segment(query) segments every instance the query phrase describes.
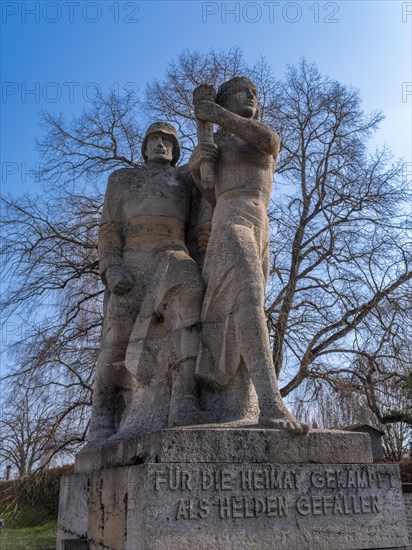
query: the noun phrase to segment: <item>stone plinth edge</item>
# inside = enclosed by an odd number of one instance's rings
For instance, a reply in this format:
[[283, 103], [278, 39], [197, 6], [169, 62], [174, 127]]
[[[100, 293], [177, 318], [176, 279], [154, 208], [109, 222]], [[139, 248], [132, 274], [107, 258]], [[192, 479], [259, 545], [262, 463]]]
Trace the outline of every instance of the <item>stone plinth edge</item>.
[[144, 434], [111, 444], [81, 451], [76, 458], [76, 473], [85, 473], [101, 469], [152, 463], [217, 463], [266, 463], [289, 464], [297, 463], [332, 464], [368, 464], [373, 462], [370, 438], [368, 434], [333, 430], [312, 430], [306, 435], [294, 435], [287, 431], [253, 428], [193, 428], [168, 429]]

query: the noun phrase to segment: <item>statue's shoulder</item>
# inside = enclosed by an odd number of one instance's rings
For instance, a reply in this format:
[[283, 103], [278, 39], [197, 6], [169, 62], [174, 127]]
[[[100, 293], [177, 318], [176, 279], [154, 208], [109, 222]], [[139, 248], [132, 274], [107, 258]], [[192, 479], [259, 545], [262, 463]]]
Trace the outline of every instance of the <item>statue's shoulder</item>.
[[180, 165], [176, 167], [175, 168], [178, 175], [183, 178], [190, 177], [190, 171], [188, 163], [183, 165]]
[[190, 171], [189, 164], [185, 164], [177, 167], [176, 168], [177, 177], [186, 185], [190, 187], [194, 186], [194, 182]]
[[140, 167], [123, 167], [125, 168], [120, 168], [112, 172], [109, 176], [109, 183], [123, 183], [129, 181], [134, 178], [141, 169]]

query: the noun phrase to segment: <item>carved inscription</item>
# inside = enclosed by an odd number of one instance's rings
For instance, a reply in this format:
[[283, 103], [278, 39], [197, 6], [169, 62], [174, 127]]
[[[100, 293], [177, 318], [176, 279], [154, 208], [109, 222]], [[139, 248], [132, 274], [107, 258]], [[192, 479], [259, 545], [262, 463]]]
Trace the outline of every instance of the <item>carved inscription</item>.
[[298, 513], [302, 515], [307, 515], [311, 514], [315, 515], [340, 514], [363, 514], [380, 512], [377, 496], [361, 496], [353, 495], [345, 497], [324, 495], [325, 496], [316, 496], [310, 497], [306, 496], [302, 496], [297, 499], [296, 506]]
[[288, 516], [288, 505], [286, 497], [278, 497], [274, 496], [266, 497], [258, 497], [234, 496], [234, 497], [219, 498], [219, 516], [221, 519], [236, 518], [245, 518], [258, 517], [265, 514], [270, 517], [275, 516]]
[[302, 516], [334, 516], [366, 514], [379, 514], [382, 509], [381, 503], [382, 493], [378, 497], [379, 489], [384, 488], [389, 490], [395, 485], [390, 472], [371, 468], [331, 467], [314, 469], [277, 467], [270, 465], [248, 467], [242, 466], [221, 467], [217, 466], [187, 467], [180, 465], [159, 466], [154, 469], [154, 492], [176, 494], [173, 517], [177, 520], [204, 520], [213, 514], [221, 520], [230, 520], [240, 518], [276, 517], [280, 518], [295, 514]]
[[205, 499], [201, 499], [196, 502], [191, 499], [183, 500], [185, 499], [180, 499], [177, 506], [176, 520], [185, 519], [206, 519], [209, 515], [210, 507], [209, 502]]

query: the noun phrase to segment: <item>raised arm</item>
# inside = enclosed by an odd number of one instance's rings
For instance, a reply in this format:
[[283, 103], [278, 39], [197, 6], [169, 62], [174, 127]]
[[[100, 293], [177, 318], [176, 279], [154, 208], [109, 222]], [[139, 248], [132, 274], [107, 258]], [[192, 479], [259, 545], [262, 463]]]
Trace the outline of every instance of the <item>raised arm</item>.
[[271, 129], [256, 120], [244, 117], [232, 112], [217, 104], [213, 100], [207, 99], [198, 102], [195, 106], [195, 113], [197, 118], [206, 121], [211, 122], [236, 135], [248, 143], [257, 147], [267, 154], [272, 155], [276, 160], [280, 146], [280, 141], [278, 135]]

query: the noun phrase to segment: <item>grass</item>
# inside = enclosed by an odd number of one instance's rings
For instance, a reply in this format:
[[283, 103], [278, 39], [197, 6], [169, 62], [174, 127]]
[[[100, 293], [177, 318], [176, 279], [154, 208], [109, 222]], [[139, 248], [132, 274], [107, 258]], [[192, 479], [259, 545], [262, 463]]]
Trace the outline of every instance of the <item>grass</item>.
[[20, 478], [7, 481], [0, 481], [0, 518], [4, 520], [5, 526], [0, 529], [0, 550], [55, 550], [56, 540], [59, 484], [61, 476], [73, 473], [73, 465], [66, 465], [59, 468], [41, 471]]
[[55, 550], [55, 546], [57, 526], [57, 520], [46, 516], [43, 513], [31, 508], [20, 509], [19, 514], [13, 518], [5, 518], [6, 526], [0, 529], [0, 550]]
[[56, 520], [48, 520], [45, 524], [28, 527], [5, 527], [0, 530], [0, 550], [54, 550], [56, 538], [57, 522]]

